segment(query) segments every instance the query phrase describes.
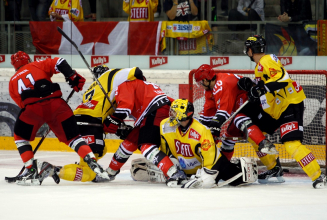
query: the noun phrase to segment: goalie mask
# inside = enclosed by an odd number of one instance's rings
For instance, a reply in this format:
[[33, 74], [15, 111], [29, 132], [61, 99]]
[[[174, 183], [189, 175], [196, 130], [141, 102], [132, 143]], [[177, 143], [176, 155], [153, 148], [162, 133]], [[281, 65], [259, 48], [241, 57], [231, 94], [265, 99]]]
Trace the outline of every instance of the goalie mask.
[[186, 99], [177, 99], [172, 102], [169, 115], [169, 120], [170, 126], [180, 125], [180, 122], [185, 121], [192, 118], [194, 113], [194, 108], [193, 104]]
[[105, 65], [99, 65], [95, 67], [94, 67], [93, 71], [96, 77], [98, 78], [104, 73], [109, 70], [109, 69], [110, 68]]

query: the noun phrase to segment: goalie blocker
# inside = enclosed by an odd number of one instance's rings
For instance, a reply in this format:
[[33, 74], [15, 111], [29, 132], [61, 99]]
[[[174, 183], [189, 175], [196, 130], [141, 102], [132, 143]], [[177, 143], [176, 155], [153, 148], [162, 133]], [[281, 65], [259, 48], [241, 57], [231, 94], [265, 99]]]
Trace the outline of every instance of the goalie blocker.
[[[257, 181], [258, 175], [258, 171], [257, 164], [255, 160], [250, 158], [242, 157], [240, 159], [236, 159], [235, 158], [233, 162], [229, 162], [226, 157], [222, 157], [221, 171], [215, 170], [210, 170], [205, 167], [197, 170], [196, 174], [191, 176], [186, 183], [178, 186], [182, 188], [207, 188], [220, 187], [224, 186], [228, 184], [232, 186], [238, 186], [253, 183]], [[155, 165], [148, 161], [144, 158], [139, 158], [141, 159], [136, 159], [131, 162], [131, 168], [130, 170], [133, 180], [138, 181], [142, 181], [156, 183], [165, 183], [166, 179], [161, 170], [156, 167]], [[176, 158], [171, 158], [172, 162], [176, 165], [180, 167], [180, 166]], [[226, 181], [219, 181], [224, 180]]]

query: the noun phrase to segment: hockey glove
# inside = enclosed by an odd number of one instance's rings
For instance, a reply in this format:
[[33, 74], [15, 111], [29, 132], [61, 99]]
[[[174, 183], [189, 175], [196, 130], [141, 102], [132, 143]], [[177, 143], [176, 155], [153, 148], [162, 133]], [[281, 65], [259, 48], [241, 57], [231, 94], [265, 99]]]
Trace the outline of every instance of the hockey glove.
[[70, 86], [72, 88], [77, 92], [81, 91], [82, 90], [86, 80], [85, 79], [85, 78], [80, 75], [75, 71], [75, 73], [68, 77], [66, 77], [66, 81]]
[[264, 83], [261, 79], [261, 81], [259, 81], [257, 85], [251, 88], [249, 92], [248, 91], [248, 95], [249, 101], [253, 103], [258, 101], [261, 98], [259, 97], [267, 93], [267, 91], [265, 87]]
[[130, 133], [132, 131], [133, 127], [129, 125], [126, 125], [124, 129], [118, 129], [116, 133], [116, 134], [121, 140], [125, 140]]
[[115, 134], [123, 121], [123, 120], [117, 117], [113, 116], [108, 116], [104, 121], [103, 126], [104, 124], [103, 129], [105, 133], [111, 133]]
[[215, 180], [218, 174], [218, 171], [216, 170], [210, 170], [205, 167], [202, 168], [197, 170], [197, 172], [195, 176], [193, 175], [189, 181], [182, 186], [182, 188], [211, 188], [216, 186], [216, 180]]
[[246, 91], [250, 91], [250, 89], [251, 89], [253, 85], [253, 81], [249, 78], [248, 77], [244, 77], [240, 79], [237, 84], [239, 89]]
[[218, 137], [220, 136], [221, 128], [221, 127], [223, 123], [226, 119], [222, 116], [218, 115], [216, 115], [211, 121], [208, 127], [210, 128], [211, 132], [214, 136]]

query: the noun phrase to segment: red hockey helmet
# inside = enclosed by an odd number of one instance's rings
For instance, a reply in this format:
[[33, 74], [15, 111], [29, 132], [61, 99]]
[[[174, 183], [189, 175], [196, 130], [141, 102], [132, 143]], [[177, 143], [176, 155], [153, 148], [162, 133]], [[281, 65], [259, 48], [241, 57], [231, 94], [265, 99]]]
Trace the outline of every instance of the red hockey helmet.
[[200, 66], [195, 72], [194, 77], [196, 82], [200, 82], [205, 79], [209, 80], [209, 81], [213, 79], [215, 77], [215, 73], [213, 69], [210, 65], [206, 64], [204, 64]]
[[28, 54], [22, 51], [18, 51], [18, 52], [12, 55], [11, 58], [11, 63], [14, 67], [16, 71], [17, 70], [21, 67], [29, 63], [31, 60]]

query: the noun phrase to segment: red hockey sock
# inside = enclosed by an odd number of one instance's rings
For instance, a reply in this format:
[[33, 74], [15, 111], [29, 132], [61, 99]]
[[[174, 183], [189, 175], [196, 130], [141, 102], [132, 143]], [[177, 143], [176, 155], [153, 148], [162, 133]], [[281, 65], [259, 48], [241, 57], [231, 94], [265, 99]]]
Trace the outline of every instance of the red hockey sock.
[[259, 126], [254, 125], [250, 126], [247, 130], [248, 130], [248, 135], [258, 146], [260, 142], [265, 139], [265, 137], [262, 132], [258, 127]]

